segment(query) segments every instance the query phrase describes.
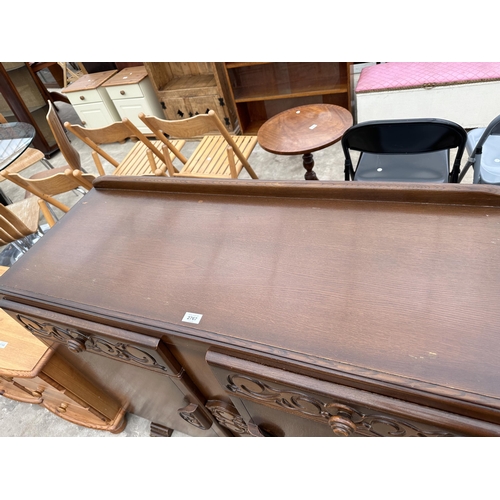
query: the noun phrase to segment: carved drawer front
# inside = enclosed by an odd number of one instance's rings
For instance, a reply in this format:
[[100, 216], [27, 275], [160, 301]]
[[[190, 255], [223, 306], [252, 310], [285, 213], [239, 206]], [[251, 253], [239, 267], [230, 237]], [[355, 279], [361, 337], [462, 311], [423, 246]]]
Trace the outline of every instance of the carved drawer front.
[[[330, 427], [332, 436], [465, 436], [500, 436], [500, 426], [396, 399], [320, 380], [233, 357], [228, 355], [209, 351], [206, 355], [206, 360], [219, 381], [240, 411], [247, 424], [272, 427], [284, 430], [281, 435], [310, 435], [310, 428], [320, 423]], [[292, 415], [304, 420], [299, 426], [296, 419], [289, 426], [295, 434], [286, 433]]]
[[152, 337], [60, 314], [44, 311], [37, 308], [3, 300], [0, 306], [30, 332], [49, 346], [55, 343], [66, 345], [68, 349], [74, 353], [87, 352], [117, 360], [170, 376], [177, 377], [182, 376], [182, 368], [163, 342], [159, 339]]

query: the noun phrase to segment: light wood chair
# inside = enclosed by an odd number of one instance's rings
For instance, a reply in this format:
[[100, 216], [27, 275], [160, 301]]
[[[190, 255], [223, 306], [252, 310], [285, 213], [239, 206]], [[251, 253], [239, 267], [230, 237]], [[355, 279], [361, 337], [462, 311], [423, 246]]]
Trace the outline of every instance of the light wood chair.
[[57, 143], [61, 153], [67, 162], [67, 166], [59, 167], [55, 170], [58, 172], [63, 172], [68, 168], [75, 170], [79, 170], [83, 171], [81, 164], [80, 156], [77, 150], [71, 143], [53, 105], [51, 101], [47, 101], [49, 106], [47, 115], [46, 116], [47, 121]]
[[[249, 157], [257, 143], [257, 136], [240, 136], [230, 135], [214, 111], [210, 110], [207, 114], [201, 114], [190, 118], [172, 121], [164, 120], [140, 113], [139, 117], [163, 144], [163, 157], [166, 167], [157, 169], [156, 175], [165, 176], [167, 171], [171, 177], [189, 177], [222, 179], [227, 178], [237, 179], [243, 167], [254, 180], [258, 178], [248, 162]], [[176, 137], [189, 138], [203, 136], [199, 144], [188, 160], [179, 152], [165, 134]], [[175, 168], [167, 152], [173, 151], [176, 157], [184, 164], [180, 172]], [[221, 135], [206, 135], [216, 131]]]
[[[66, 171], [56, 173], [51, 176], [42, 178], [26, 178], [17, 173], [13, 173], [7, 172], [7, 178], [20, 187], [26, 190], [28, 194], [26, 199], [30, 199], [32, 195], [66, 213], [71, 209], [54, 196], [73, 191], [77, 188], [84, 188], [87, 192], [93, 187], [92, 183], [96, 177], [92, 174], [83, 173], [79, 170], [66, 169]], [[39, 204], [42, 212], [48, 223], [52, 227], [57, 219], [53, 211], [51, 212], [46, 204]]]
[[[39, 162], [41, 162], [48, 170], [53, 168], [49, 161], [45, 159], [45, 157], [43, 153], [37, 149], [29, 147], [18, 158], [7, 167], [4, 171], [16, 172], [20, 172], [30, 167]], [[0, 124], [4, 124], [9, 123], [0, 112]], [[7, 180], [0, 171], [0, 182]]]
[[[106, 175], [101, 161], [101, 157], [115, 167], [112, 175], [127, 176], [137, 176], [149, 174], [154, 174], [156, 170], [165, 166], [162, 153], [158, 148], [162, 148], [162, 141], [151, 141], [128, 119], [124, 118], [122, 122], [116, 122], [105, 127], [92, 129], [83, 127], [65, 122], [64, 127], [93, 149], [92, 154], [96, 167], [100, 175]], [[123, 160], [119, 162], [99, 146], [106, 144], [122, 142], [128, 139], [139, 139]], [[186, 141], [182, 140], [172, 141], [177, 151], [181, 150]], [[171, 152], [171, 162], [175, 157], [175, 153]]]
[[[37, 233], [41, 236], [43, 233], [39, 227], [40, 211], [42, 205], [37, 198], [32, 197], [6, 206], [0, 204], [0, 245], [6, 245], [12, 243], [15, 248], [23, 254], [33, 245], [26, 237]], [[44, 209], [48, 208], [45, 205]]]

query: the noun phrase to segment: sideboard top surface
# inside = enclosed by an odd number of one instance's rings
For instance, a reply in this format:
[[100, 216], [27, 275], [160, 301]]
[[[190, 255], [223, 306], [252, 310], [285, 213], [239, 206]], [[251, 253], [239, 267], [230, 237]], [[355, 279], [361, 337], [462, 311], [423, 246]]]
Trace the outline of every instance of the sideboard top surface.
[[[171, 331], [230, 347], [243, 347], [254, 352], [396, 384], [427, 384], [452, 393], [477, 394], [487, 399], [489, 405], [500, 409], [500, 373], [498, 369], [500, 310], [500, 192], [489, 187], [467, 186], [380, 185], [368, 187], [349, 183], [281, 183], [265, 181], [188, 181], [151, 178], [142, 180], [112, 179], [105, 177], [0, 279], [0, 294], [7, 298], [74, 315], [85, 313], [103, 321], [117, 321], [131, 329], [136, 325], [150, 327], [159, 336]], [[187, 312], [203, 315], [198, 325], [182, 321]]]

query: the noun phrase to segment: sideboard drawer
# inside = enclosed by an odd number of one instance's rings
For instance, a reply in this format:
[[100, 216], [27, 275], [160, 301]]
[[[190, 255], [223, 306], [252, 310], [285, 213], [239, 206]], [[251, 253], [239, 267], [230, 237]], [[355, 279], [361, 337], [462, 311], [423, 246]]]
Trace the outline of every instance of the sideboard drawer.
[[[500, 436], [500, 426], [490, 423], [377, 394], [301, 375], [216, 352], [208, 351], [205, 358], [219, 382], [231, 397], [247, 424], [278, 429], [277, 435], [308, 435], [311, 421], [331, 427], [332, 436], [420, 436]], [[297, 417], [305, 419], [303, 425], [297, 424]]]
[[49, 346], [55, 343], [66, 345], [69, 350], [77, 354], [85, 351], [110, 358], [177, 378], [182, 375], [182, 367], [170, 352], [166, 344], [159, 339], [144, 335], [61, 314], [40, 310], [34, 307], [3, 300], [0, 306], [30, 332]]

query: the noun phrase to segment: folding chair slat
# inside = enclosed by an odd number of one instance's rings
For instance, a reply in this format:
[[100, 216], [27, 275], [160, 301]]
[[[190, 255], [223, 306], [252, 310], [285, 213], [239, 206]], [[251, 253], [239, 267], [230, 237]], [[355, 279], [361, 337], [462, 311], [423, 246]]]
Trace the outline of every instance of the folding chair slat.
[[[232, 148], [234, 155], [234, 165], [237, 175], [241, 172], [242, 168], [246, 168], [252, 178], [258, 178], [248, 163], [248, 158], [257, 143], [257, 137], [237, 136], [230, 135], [213, 110], [207, 113], [182, 120], [163, 120], [156, 117], [146, 116], [142, 113], [138, 116], [156, 136], [160, 140], [164, 139], [164, 134], [179, 137], [198, 137], [203, 134], [203, 138], [187, 161], [181, 160], [184, 164], [180, 172], [173, 175], [183, 177], [221, 178], [231, 178], [231, 170], [228, 155], [228, 147]], [[164, 170], [159, 169], [155, 174], [159, 175], [166, 175]], [[212, 131], [218, 131], [221, 135], [213, 135]]]

